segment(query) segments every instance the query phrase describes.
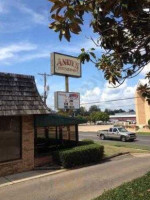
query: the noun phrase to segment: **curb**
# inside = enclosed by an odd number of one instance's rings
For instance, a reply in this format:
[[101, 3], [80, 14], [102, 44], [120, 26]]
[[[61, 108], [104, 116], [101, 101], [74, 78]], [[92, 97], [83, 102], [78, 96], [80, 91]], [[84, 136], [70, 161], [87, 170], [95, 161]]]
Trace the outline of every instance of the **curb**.
[[20, 180], [12, 181], [8, 180], [11, 182], [5, 183], [0, 185], [0, 188], [5, 187], [11, 185], [17, 184], [22, 182], [26, 182], [27, 181], [36, 179], [44, 177], [51, 175], [53, 175], [58, 174], [69, 170], [65, 169], [60, 169], [62, 170], [58, 170], [54, 172], [44, 173], [46, 174], [37, 175], [32, 177], [26, 178]]

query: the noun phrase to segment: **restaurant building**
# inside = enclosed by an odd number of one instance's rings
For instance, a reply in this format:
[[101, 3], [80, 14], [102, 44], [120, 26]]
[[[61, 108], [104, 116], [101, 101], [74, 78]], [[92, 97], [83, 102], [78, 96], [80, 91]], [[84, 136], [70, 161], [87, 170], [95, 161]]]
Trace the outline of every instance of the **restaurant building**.
[[52, 114], [48, 108], [43, 102], [37, 90], [34, 77], [32, 76], [13, 74], [4, 73], [0, 73], [0, 176], [31, 170], [38, 166], [44, 165], [44, 164], [52, 162], [52, 157], [49, 150], [49, 146], [54, 145], [54, 141], [58, 144], [64, 141], [71, 141], [78, 142], [78, 125], [80, 122], [74, 118], [66, 117], [59, 116], [55, 114]]

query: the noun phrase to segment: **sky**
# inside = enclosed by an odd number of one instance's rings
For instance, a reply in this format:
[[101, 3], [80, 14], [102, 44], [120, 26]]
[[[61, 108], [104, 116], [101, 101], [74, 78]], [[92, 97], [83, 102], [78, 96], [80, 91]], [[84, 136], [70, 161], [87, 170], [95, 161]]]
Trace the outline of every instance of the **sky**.
[[[43, 78], [37, 74], [40, 73], [46, 73], [50, 74], [50, 54], [53, 52], [57, 52], [67, 54], [74, 56], [78, 56], [81, 48], [88, 49], [95, 46], [89, 38], [92, 37], [96, 39], [97, 35], [92, 33], [92, 31], [89, 26], [90, 16], [85, 16], [85, 24], [82, 33], [79, 35], [72, 35], [71, 42], [64, 40], [60, 42], [57, 34], [48, 28], [50, 21], [50, 13], [51, 3], [47, 0], [6, 0], [0, 0], [0, 72], [14, 73], [31, 75], [35, 76], [36, 83], [40, 94], [43, 94]], [[83, 104], [91, 102], [100, 101], [102, 102], [98, 105], [103, 111], [105, 108], [114, 109], [123, 109], [125, 110], [134, 109], [134, 100], [130, 100], [114, 102], [109, 103], [104, 101], [125, 98], [134, 97], [137, 85], [140, 79], [143, 79], [145, 74], [150, 66], [146, 66], [146, 67], [141, 74], [133, 79], [127, 80], [123, 85], [116, 89], [112, 88], [104, 78], [103, 72], [97, 70], [93, 63], [85, 63], [82, 67], [82, 78], [69, 78], [70, 88], [70, 92], [80, 92], [81, 96], [81, 106], [85, 106], [87, 109], [93, 104]], [[60, 76], [50, 76], [48, 79], [48, 84], [50, 88], [49, 95], [47, 101], [48, 106], [54, 109], [54, 91], [65, 91], [65, 78]], [[96, 50], [99, 57], [102, 53], [102, 50], [97, 48]]]

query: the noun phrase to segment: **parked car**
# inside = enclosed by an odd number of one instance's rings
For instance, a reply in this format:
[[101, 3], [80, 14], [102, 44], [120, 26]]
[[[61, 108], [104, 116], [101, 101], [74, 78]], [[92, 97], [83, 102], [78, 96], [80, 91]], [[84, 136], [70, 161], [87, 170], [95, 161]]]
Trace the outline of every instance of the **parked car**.
[[94, 124], [99, 125], [107, 125], [107, 122], [105, 121], [96, 121], [96, 123]]
[[104, 125], [104, 122], [102, 121], [96, 121], [96, 123], [94, 124], [99, 125]]
[[136, 134], [128, 131], [125, 128], [121, 127], [115, 127], [111, 128], [109, 130], [105, 130], [99, 131], [97, 132], [97, 136], [99, 136], [101, 140], [108, 139], [116, 139], [120, 140], [124, 142], [129, 141], [134, 141], [136, 138]]

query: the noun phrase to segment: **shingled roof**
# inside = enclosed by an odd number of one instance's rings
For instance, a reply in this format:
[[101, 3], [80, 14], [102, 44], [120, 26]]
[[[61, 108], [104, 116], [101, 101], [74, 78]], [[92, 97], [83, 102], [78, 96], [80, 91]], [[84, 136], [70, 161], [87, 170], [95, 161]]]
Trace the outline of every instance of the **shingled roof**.
[[37, 90], [34, 77], [32, 76], [23, 75], [6, 73], [0, 73], [0, 116], [24, 115], [41, 114], [46, 114], [50, 113], [50, 112], [47, 107], [42, 100]]

